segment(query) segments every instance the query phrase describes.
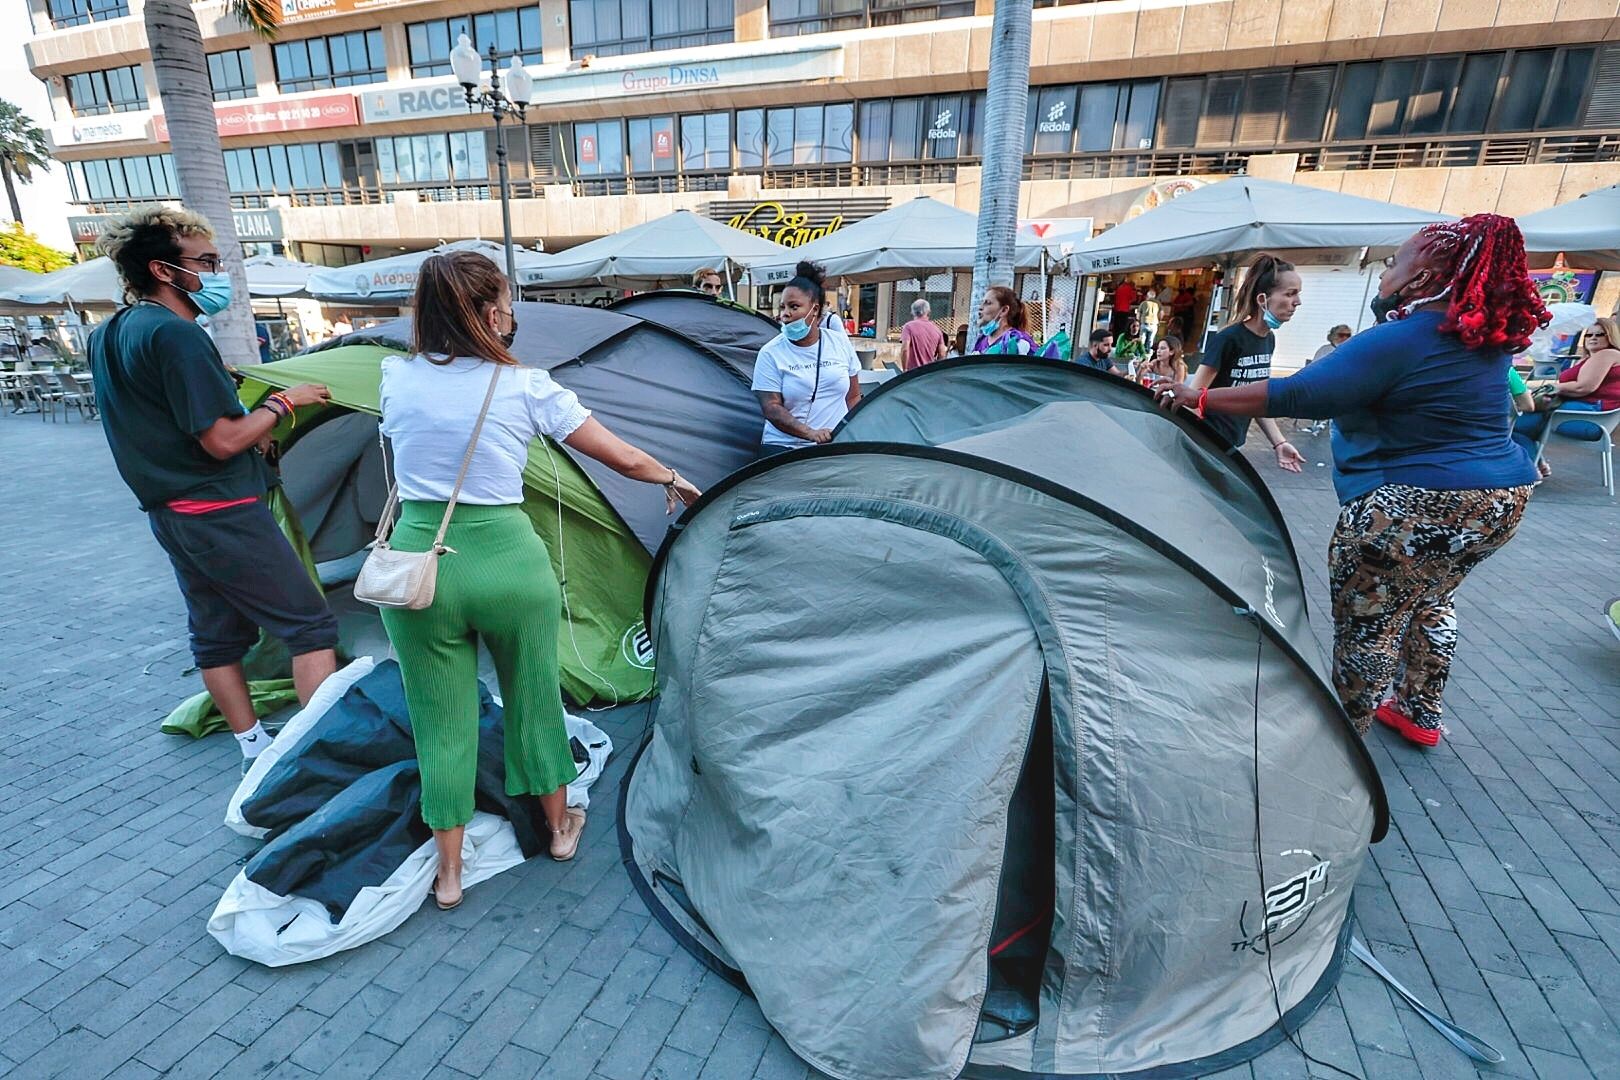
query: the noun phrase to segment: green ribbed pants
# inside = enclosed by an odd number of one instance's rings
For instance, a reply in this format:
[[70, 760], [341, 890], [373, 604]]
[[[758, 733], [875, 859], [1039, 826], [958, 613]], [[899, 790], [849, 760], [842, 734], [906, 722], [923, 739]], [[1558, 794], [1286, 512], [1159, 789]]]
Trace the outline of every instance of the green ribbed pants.
[[[561, 595], [545, 546], [520, 506], [457, 505], [444, 543], [457, 552], [440, 558], [434, 603], [424, 610], [382, 609], [382, 620], [400, 664], [421, 775], [423, 819], [432, 830], [446, 830], [465, 825], [473, 817], [478, 748], [479, 701], [476, 642], [481, 637], [493, 658], [504, 706], [505, 788], [509, 795], [547, 795], [577, 776], [569, 745], [559, 681], [558, 637]], [[445, 509], [443, 502], [405, 501], [391, 542], [400, 551], [424, 551], [429, 548]]]

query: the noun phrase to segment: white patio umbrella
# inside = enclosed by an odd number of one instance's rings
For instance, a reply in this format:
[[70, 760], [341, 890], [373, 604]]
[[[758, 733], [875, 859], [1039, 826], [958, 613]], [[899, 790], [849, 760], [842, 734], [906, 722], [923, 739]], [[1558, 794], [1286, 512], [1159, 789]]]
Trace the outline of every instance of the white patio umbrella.
[[[891, 281], [915, 277], [919, 272], [973, 267], [976, 239], [976, 215], [923, 195], [789, 251], [783, 256], [750, 263], [750, 278], [756, 284], [777, 284], [791, 279], [796, 262], [806, 260], [823, 265], [828, 276], [855, 282]], [[1040, 267], [1042, 246], [1035, 242], [1019, 244], [1014, 262], [1018, 269], [1033, 270]]]
[[1117, 273], [1235, 261], [1258, 251], [1292, 252], [1355, 249], [1393, 249], [1427, 223], [1456, 220], [1452, 216], [1306, 186], [1240, 176], [1190, 191], [1075, 247], [1070, 264], [1081, 273]]
[[105, 256], [45, 274], [31, 275], [31, 279], [0, 290], [0, 300], [23, 306], [63, 308], [94, 306], [105, 307], [123, 304], [123, 287], [114, 263]]
[[[346, 266], [317, 268], [309, 277], [307, 287], [309, 295], [323, 301], [364, 305], [397, 306], [409, 304], [416, 286], [418, 269], [431, 255], [473, 250], [484, 255], [504, 271], [505, 261], [504, 248], [499, 244], [479, 238], [450, 242], [431, 249]], [[520, 275], [544, 262], [549, 256], [518, 246], [515, 261]]]
[[246, 259], [243, 264], [250, 295], [262, 298], [290, 298], [304, 295], [310, 276], [321, 267], [275, 255], [261, 255]]
[[622, 288], [649, 288], [672, 283], [684, 285], [691, 274], [704, 267], [719, 269], [729, 280], [731, 268], [764, 259], [789, 259], [789, 248], [683, 209], [609, 236], [590, 241], [548, 257], [539, 265], [519, 271], [520, 283], [526, 286], [560, 286], [593, 283]]
[[1588, 193], [1578, 198], [1520, 218], [1518, 223], [1524, 236], [1530, 267], [1536, 269], [1552, 267], [1560, 252], [1570, 267], [1591, 270], [1620, 270], [1620, 183]]

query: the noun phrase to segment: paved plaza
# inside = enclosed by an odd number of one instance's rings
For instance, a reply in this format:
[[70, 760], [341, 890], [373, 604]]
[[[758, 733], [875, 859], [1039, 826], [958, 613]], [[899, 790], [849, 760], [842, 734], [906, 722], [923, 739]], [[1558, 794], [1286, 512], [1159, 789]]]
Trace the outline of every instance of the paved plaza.
[[[240, 754], [225, 735], [198, 741], [159, 733], [160, 718], [201, 685], [188, 669], [183, 608], [166, 561], [113, 469], [98, 425], [7, 415], [0, 424], [0, 1075], [15, 1077], [417, 1078], [796, 1078], [810, 1075], [746, 998], [693, 960], [650, 918], [618, 862], [615, 798], [645, 713], [622, 709], [605, 722], [620, 749], [597, 788], [584, 847], [571, 865], [537, 859], [470, 890], [462, 908], [443, 914], [429, 905], [385, 939], [323, 961], [273, 971], [226, 954], [204, 929], [207, 915], [254, 845], [221, 824]], [[1470, 578], [1461, 594], [1462, 644], [1447, 699], [1451, 737], [1432, 753], [1409, 749], [1381, 730], [1370, 737], [1394, 819], [1356, 891], [1362, 933], [1385, 964], [1423, 999], [1505, 1051], [1508, 1060], [1479, 1076], [1620, 1077], [1620, 645], [1599, 622], [1600, 602], [1620, 593], [1620, 503], [1603, 494], [1589, 447], [1554, 445], [1555, 477], [1540, 488], [1516, 540]], [[1474, 1077], [1475, 1068], [1352, 959], [1337, 990], [1301, 1034], [1310, 1054], [1361, 1077]], [[1327, 642], [1324, 548], [1335, 510], [1326, 467], [1291, 478], [1262, 461], [1304, 557], [1318, 633]], [[1223, 1078], [1327, 1076], [1286, 1043]], [[1298, 436], [1313, 464], [1326, 458], [1328, 439]]]

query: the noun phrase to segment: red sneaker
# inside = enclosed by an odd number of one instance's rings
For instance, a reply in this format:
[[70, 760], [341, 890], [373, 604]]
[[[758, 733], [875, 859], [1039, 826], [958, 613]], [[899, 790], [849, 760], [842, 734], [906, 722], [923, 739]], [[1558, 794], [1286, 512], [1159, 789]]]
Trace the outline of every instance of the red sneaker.
[[1386, 702], [1375, 709], [1375, 718], [1384, 725], [1396, 731], [1410, 742], [1423, 747], [1437, 746], [1441, 739], [1441, 732], [1438, 728], [1432, 729], [1421, 727], [1403, 713], [1391, 702]]

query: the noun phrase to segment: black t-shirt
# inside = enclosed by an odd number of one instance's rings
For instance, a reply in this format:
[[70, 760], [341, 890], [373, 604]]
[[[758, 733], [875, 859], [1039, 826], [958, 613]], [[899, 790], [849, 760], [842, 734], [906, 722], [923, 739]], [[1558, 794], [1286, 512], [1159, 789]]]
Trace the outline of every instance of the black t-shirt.
[[[1245, 385], [1269, 379], [1275, 343], [1275, 336], [1269, 333], [1262, 337], [1255, 334], [1242, 324], [1235, 324], [1225, 328], [1210, 338], [1200, 366], [1217, 368], [1211, 389]], [[1251, 418], [1209, 414], [1206, 421], [1234, 447], [1242, 447], [1247, 438]]]
[[155, 303], [140, 303], [120, 310], [90, 334], [88, 352], [104, 431], [120, 474], [146, 511], [176, 499], [227, 500], [262, 496], [273, 481], [262, 456], [252, 449], [220, 462], [203, 449], [198, 437], [222, 417], [242, 415], [245, 410], [212, 339], [196, 324]]

